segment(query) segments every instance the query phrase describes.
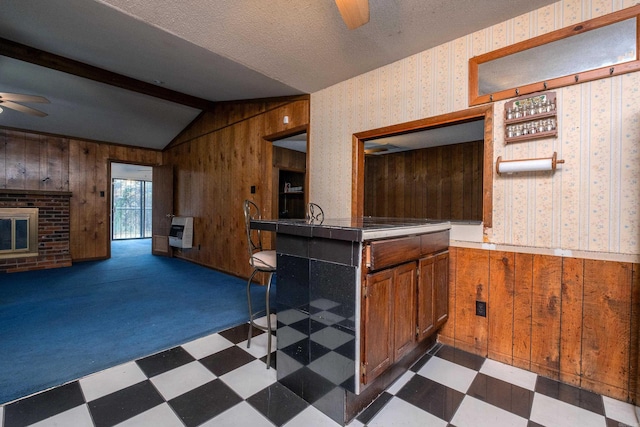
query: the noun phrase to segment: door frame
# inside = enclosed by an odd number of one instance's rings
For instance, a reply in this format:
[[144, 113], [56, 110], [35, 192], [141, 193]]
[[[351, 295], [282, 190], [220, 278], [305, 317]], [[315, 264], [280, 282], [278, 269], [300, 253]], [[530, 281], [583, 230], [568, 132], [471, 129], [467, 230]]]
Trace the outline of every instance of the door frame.
[[[159, 164], [150, 163], [123, 161], [122, 160], [107, 158], [107, 181], [108, 185], [106, 187], [106, 199], [108, 206], [108, 212], [106, 224], [106, 235], [109, 237], [106, 240], [107, 247], [106, 248], [106, 259], [111, 259], [111, 250], [112, 236], [111, 232], [112, 218], [113, 213], [112, 208], [113, 203], [112, 196], [112, 164], [115, 163], [150, 167], [157, 166]], [[153, 176], [151, 181], [153, 184]]]
[[270, 209], [272, 218], [278, 218], [278, 186], [276, 181], [279, 181], [279, 172], [280, 168], [273, 168], [273, 142], [276, 141], [304, 133], [307, 133], [306, 147], [305, 172], [304, 184], [305, 192], [304, 196], [306, 205], [310, 199], [309, 198], [309, 172], [310, 166], [309, 162], [310, 158], [310, 145], [309, 124], [298, 126], [279, 132], [269, 135], [263, 136], [263, 139], [268, 142], [270, 153], [268, 157], [272, 163], [266, 166], [271, 172], [271, 180], [272, 184]]
[[484, 119], [484, 143], [483, 176], [483, 225], [485, 229], [492, 227], [492, 219], [493, 207], [492, 203], [493, 187], [493, 104], [490, 104], [412, 121], [356, 133], [352, 135], [352, 180], [351, 213], [352, 217], [362, 217], [364, 213], [364, 164], [365, 160], [364, 143], [369, 140], [387, 136], [402, 134], [431, 128], [442, 127], [479, 119]]

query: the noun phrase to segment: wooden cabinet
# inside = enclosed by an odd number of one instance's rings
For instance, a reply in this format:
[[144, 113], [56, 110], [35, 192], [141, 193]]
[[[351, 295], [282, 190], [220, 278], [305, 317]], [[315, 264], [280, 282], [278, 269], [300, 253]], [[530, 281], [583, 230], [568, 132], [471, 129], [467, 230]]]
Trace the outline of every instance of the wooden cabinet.
[[362, 315], [363, 319], [361, 343], [363, 356], [362, 380], [364, 384], [377, 377], [391, 365], [393, 358], [391, 328], [392, 309], [391, 300], [394, 274], [392, 269], [388, 269], [373, 274], [367, 275], [363, 289], [363, 298]]
[[448, 267], [449, 256], [448, 251], [423, 258], [419, 262], [419, 277], [417, 289], [417, 307], [418, 339], [419, 341], [427, 337], [436, 331], [448, 318]]
[[405, 354], [412, 349], [416, 340], [416, 284], [417, 280], [416, 263], [412, 262], [400, 266], [393, 269], [394, 275], [392, 286], [393, 315], [392, 318], [393, 361], [398, 360]]
[[368, 274], [364, 277], [362, 286], [361, 337], [361, 378], [363, 386], [369, 384], [395, 363], [417, 347], [418, 343], [435, 333], [448, 318], [448, 234], [446, 239], [436, 233], [428, 238], [420, 238], [415, 236], [399, 239], [372, 242], [365, 247], [365, 257]]
[[389, 268], [366, 276], [365, 283], [363, 287], [363, 329], [362, 346], [364, 359], [363, 382], [365, 384], [378, 376], [392, 364], [413, 348], [416, 341], [416, 320], [415, 311], [417, 267], [416, 262], [410, 262], [394, 268]]

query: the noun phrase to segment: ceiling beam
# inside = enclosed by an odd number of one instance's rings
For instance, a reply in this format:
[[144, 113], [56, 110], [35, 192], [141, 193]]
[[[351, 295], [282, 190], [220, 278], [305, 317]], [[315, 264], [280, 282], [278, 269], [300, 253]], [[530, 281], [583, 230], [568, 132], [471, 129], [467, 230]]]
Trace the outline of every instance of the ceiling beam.
[[0, 37], [0, 55], [52, 69], [113, 86], [150, 96], [201, 110], [208, 110], [215, 104], [211, 101], [175, 91], [106, 70], [74, 60], [11, 41]]

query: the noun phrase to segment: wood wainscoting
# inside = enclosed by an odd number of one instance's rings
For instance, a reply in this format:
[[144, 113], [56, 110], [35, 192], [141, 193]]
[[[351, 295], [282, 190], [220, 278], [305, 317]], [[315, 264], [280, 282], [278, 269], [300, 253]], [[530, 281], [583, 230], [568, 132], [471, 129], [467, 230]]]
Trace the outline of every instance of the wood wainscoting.
[[[638, 380], [640, 341], [638, 329], [640, 321], [640, 264], [469, 248], [450, 247], [450, 271], [449, 318], [438, 338], [443, 343], [554, 379], [617, 399], [636, 403], [640, 400]], [[476, 315], [476, 301], [487, 302], [487, 317]]]
[[161, 164], [162, 153], [157, 150], [124, 146], [44, 134], [0, 128], [0, 159], [5, 160], [0, 162], [0, 189], [42, 191], [69, 192], [73, 195], [70, 200], [69, 249], [74, 262], [83, 260], [104, 259], [109, 256], [110, 234], [110, 218], [108, 170], [111, 161], [152, 165]]

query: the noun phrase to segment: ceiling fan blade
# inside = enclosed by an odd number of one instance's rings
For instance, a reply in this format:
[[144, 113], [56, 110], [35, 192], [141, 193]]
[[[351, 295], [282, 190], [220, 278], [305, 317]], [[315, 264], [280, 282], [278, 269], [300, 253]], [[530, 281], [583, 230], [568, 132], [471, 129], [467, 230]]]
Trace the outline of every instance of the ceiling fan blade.
[[42, 103], [49, 103], [48, 99], [41, 96], [30, 95], [22, 94], [8, 93], [4, 93], [0, 92], [0, 100], [5, 101], [25, 102]]
[[38, 110], [9, 101], [4, 101], [0, 100], [0, 107], [4, 107], [28, 114], [40, 117], [44, 117], [48, 115], [48, 114]]
[[368, 0], [335, 0], [344, 22], [350, 30], [357, 28], [369, 22], [370, 17]]

